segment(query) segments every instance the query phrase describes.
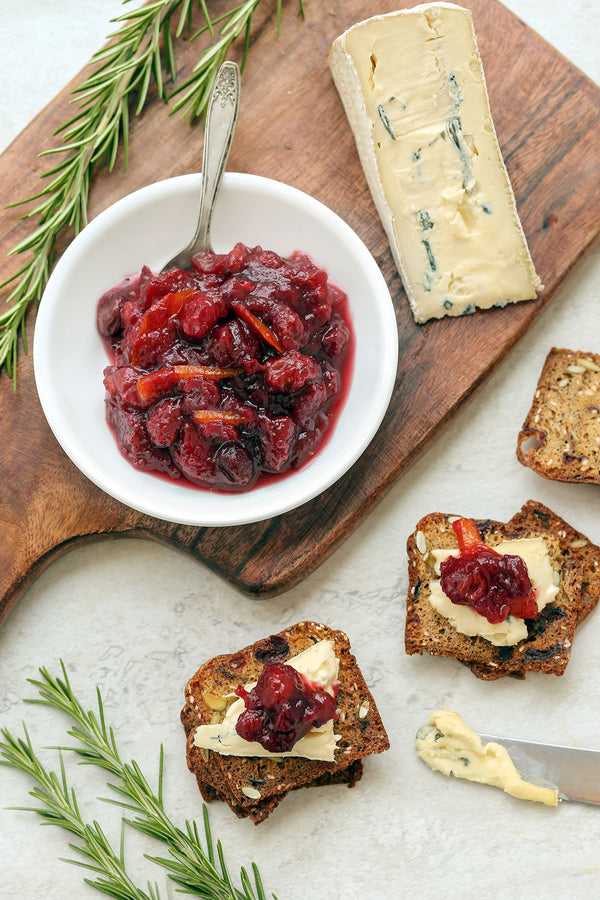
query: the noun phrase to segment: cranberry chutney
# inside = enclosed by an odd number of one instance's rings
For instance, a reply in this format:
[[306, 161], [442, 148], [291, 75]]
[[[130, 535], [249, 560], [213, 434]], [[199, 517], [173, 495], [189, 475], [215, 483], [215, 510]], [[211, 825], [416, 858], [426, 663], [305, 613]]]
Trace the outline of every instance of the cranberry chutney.
[[474, 521], [466, 518], [460, 518], [452, 522], [451, 527], [457, 536], [459, 544], [459, 555], [449, 557], [441, 563], [440, 568], [442, 590], [455, 604], [468, 606], [494, 624], [505, 622], [509, 615], [524, 619], [533, 619], [538, 615], [537, 589], [532, 585], [525, 562], [517, 555], [499, 553], [485, 544]]
[[238, 243], [227, 255], [204, 250], [194, 256], [190, 269], [173, 269], [155, 276], [148, 268], [107, 291], [98, 301], [97, 324], [112, 362], [104, 371], [106, 415], [122, 453], [136, 467], [217, 491], [243, 491], [272, 478], [296, 470], [321, 448], [330, 434], [349, 387], [355, 342], [345, 293], [330, 283], [326, 272], [300, 252], [286, 259], [271, 251]]
[[244, 700], [245, 707], [236, 724], [236, 731], [243, 739], [260, 743], [268, 752], [275, 753], [287, 752], [314, 727], [319, 728], [330, 720], [338, 717], [335, 697], [339, 691], [336, 685], [333, 695], [317, 685], [313, 685], [304, 675], [285, 663], [276, 662], [265, 664], [255, 686], [248, 692], [242, 684], [236, 688], [235, 693]]

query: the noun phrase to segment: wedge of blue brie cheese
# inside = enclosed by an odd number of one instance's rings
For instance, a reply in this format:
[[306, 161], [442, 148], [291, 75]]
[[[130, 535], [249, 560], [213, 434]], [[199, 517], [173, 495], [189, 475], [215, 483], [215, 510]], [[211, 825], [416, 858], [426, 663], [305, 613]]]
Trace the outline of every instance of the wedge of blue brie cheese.
[[371, 18], [353, 26], [334, 41], [328, 62], [353, 132], [361, 163], [417, 323], [534, 298], [542, 287], [531, 258], [493, 124], [482, 65], [470, 11], [450, 3], [432, 3]]

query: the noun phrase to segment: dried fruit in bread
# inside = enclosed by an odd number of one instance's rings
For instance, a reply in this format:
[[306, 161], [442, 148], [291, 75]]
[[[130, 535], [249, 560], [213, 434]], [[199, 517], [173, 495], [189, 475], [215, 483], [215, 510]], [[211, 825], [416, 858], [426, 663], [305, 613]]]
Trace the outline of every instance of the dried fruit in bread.
[[[362, 759], [369, 754], [382, 752], [388, 748], [389, 742], [376, 705], [350, 649], [349, 640], [344, 633], [315, 622], [301, 622], [233, 654], [216, 657], [203, 665], [188, 682], [181, 718], [187, 737], [187, 761], [205, 799], [223, 799], [239, 817], [248, 817], [256, 823], [264, 820], [289, 791], [299, 787], [342, 782], [352, 786], [362, 775]], [[222, 722], [231, 703], [237, 699], [234, 693], [238, 686], [256, 682], [267, 662], [287, 662], [320, 641], [331, 641], [339, 664], [336, 696], [338, 716], [333, 725], [337, 740], [333, 761], [271, 755], [255, 757], [230, 756], [196, 745], [193, 740], [198, 726]]]
[[537, 671], [559, 675], [564, 672], [570, 655], [573, 636], [578, 620], [581, 575], [578, 568], [565, 565], [560, 543], [556, 535], [541, 529], [520, 529], [516, 532], [504, 524], [489, 520], [476, 522], [481, 536], [489, 547], [496, 547], [505, 540], [541, 539], [544, 543], [550, 564], [558, 582], [556, 595], [533, 619], [525, 620], [526, 636], [514, 644], [497, 645], [480, 635], [463, 634], [456, 629], [450, 620], [436, 610], [430, 601], [434, 582], [439, 582], [439, 570], [436, 566], [437, 551], [458, 550], [458, 540], [450, 524], [457, 517], [439, 513], [433, 513], [420, 520], [414, 532], [408, 539], [409, 585], [405, 634], [406, 652], [410, 654], [428, 652], [434, 655], [453, 657], [468, 665], [478, 677], [489, 679], [510, 675], [522, 678], [527, 671]]
[[545, 478], [566, 482], [600, 483], [600, 355], [587, 352], [556, 348], [552, 348], [545, 361], [529, 412], [518, 435], [517, 454], [519, 461]]

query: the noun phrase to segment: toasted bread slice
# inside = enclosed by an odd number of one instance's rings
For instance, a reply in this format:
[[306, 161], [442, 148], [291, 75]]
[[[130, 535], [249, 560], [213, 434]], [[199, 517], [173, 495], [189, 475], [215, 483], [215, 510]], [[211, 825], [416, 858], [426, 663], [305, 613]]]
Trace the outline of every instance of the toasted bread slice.
[[553, 569], [561, 575], [558, 594], [534, 619], [526, 620], [528, 637], [511, 646], [497, 646], [481, 636], [470, 636], [458, 632], [449, 620], [436, 611], [430, 602], [431, 583], [440, 577], [433, 567], [432, 550], [446, 548], [458, 548], [458, 542], [450, 523], [457, 517], [434, 512], [419, 521], [415, 531], [408, 539], [409, 581], [405, 635], [406, 652], [410, 654], [428, 652], [434, 655], [453, 657], [469, 666], [476, 676], [489, 680], [508, 675], [523, 677], [528, 670], [562, 675], [568, 662], [575, 629], [578, 622], [581, 575], [579, 567], [565, 564], [560, 539], [545, 528], [515, 528], [489, 520], [476, 522], [482, 538], [491, 548], [505, 539], [541, 537], [545, 542]]
[[[301, 622], [233, 654], [218, 656], [204, 664], [189, 681], [185, 691], [186, 703], [180, 716], [187, 736], [187, 765], [196, 776], [204, 799], [223, 798], [238, 816], [249, 816], [255, 823], [263, 821], [288, 791], [302, 786], [343, 781], [353, 786], [363, 770], [355, 762], [370, 754], [382, 752], [389, 747], [389, 741], [373, 698], [351, 652], [348, 638], [344, 633], [313, 622]], [[337, 705], [339, 716], [334, 725], [334, 732], [340, 735], [333, 762], [290, 757], [232, 757], [194, 746], [194, 734], [197, 726], [221, 721], [237, 685], [255, 682], [266, 662], [284, 662], [321, 640], [333, 640], [335, 654], [339, 661]]]
[[509, 521], [508, 527], [517, 531], [529, 529], [552, 533], [558, 537], [563, 555], [563, 565], [581, 569], [581, 583], [577, 624], [580, 625], [594, 609], [600, 599], [600, 547], [594, 545], [589, 538], [543, 504], [530, 499]]
[[518, 436], [517, 455], [519, 461], [547, 479], [569, 482], [600, 483], [600, 355], [586, 352], [552, 348], [545, 361], [530, 409]]
[[[232, 811], [240, 818], [250, 817], [255, 824], [265, 820], [281, 801], [289, 792], [281, 793], [277, 796], [272, 796], [256, 802], [251, 809], [239, 805], [230, 797], [222, 795], [210, 785], [202, 782], [201, 777], [196, 776], [198, 786], [203, 799], [207, 802], [214, 800], [221, 800], [227, 803]], [[351, 788], [359, 781], [363, 773], [363, 759], [357, 759], [346, 768], [332, 773], [327, 773], [311, 782], [292, 788], [293, 791], [303, 787], [323, 786], [333, 784], [346, 784]]]
[[[600, 548], [595, 545], [584, 535], [547, 507], [536, 501], [530, 500], [507, 522], [507, 529], [517, 532], [525, 530], [542, 530], [549, 531], [557, 537], [560, 543], [563, 556], [563, 567], [580, 569], [575, 579], [580, 585], [577, 619], [577, 627], [583, 622], [596, 606], [600, 597]], [[493, 680], [508, 674], [516, 678], [525, 678], [525, 672], [512, 670], [507, 672], [498, 667], [489, 667], [474, 664], [469, 667], [478, 677], [488, 680]]]

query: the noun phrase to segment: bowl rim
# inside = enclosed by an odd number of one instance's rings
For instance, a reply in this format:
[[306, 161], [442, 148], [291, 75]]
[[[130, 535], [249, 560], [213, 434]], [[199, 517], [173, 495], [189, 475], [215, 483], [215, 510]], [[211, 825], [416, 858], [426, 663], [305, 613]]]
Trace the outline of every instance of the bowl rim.
[[[396, 377], [398, 350], [397, 325], [392, 301], [382, 273], [366, 245], [344, 220], [319, 200], [291, 185], [263, 176], [226, 171], [221, 191], [234, 192], [255, 191], [285, 205], [290, 204], [305, 215], [314, 216], [336, 235], [336, 239], [346, 245], [361, 263], [376, 301], [375, 307], [381, 320], [380, 334], [383, 350], [377, 384], [377, 393], [367, 412], [369, 426], [357, 433], [351, 448], [343, 448], [341, 465], [320, 466], [334, 440], [335, 430], [344, 413], [341, 409], [332, 435], [314, 457], [297, 471], [246, 492], [220, 493], [173, 482], [173, 486], [198, 500], [207, 495], [211, 496], [210, 509], [203, 511], [201, 502], [193, 504], [180, 500], [187, 510], [157, 501], [153, 491], [138, 491], [134, 483], [140, 475], [154, 483], [163, 481], [151, 473], [138, 471], [128, 462], [131, 479], [116, 478], [92, 457], [66, 421], [64, 406], [53, 367], [52, 335], [61, 302], [61, 290], [68, 281], [72, 269], [101, 235], [129, 214], [158, 203], [172, 192], [199, 192], [201, 173], [179, 175], [149, 184], [126, 195], [102, 211], [86, 225], [62, 254], [49, 278], [38, 310], [33, 339], [33, 367], [38, 394], [44, 414], [57, 441], [76, 467], [100, 489], [125, 505], [143, 514], [178, 524], [211, 527], [251, 524], [288, 512], [312, 500], [327, 489], [349, 470], [364, 452], [376, 433], [389, 405]], [[215, 496], [223, 497], [223, 503], [216, 504]], [[116, 453], [123, 459], [112, 435]], [[320, 476], [310, 479], [306, 472]]]

